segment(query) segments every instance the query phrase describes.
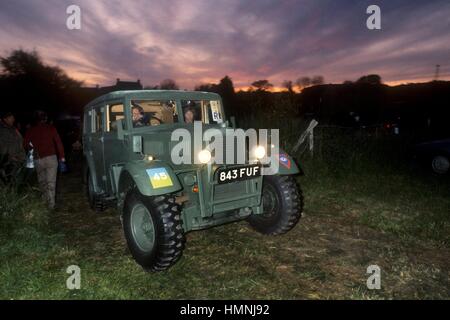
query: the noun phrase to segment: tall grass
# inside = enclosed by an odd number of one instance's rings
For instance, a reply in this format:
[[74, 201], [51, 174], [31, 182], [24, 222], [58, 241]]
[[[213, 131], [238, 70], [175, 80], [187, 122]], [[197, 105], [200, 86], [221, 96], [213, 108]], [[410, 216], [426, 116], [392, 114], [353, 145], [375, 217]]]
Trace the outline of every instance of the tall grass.
[[45, 228], [48, 224], [48, 218], [47, 211], [41, 201], [37, 192], [31, 188], [28, 189], [24, 192], [17, 192], [16, 188], [12, 187], [0, 187], [0, 229], [3, 234], [9, 234], [15, 230], [25, 227], [36, 228]]
[[305, 188], [313, 204], [319, 207], [337, 205], [349, 212], [357, 213], [359, 222], [384, 232], [388, 232], [408, 241], [422, 241], [430, 240], [440, 245], [450, 246], [450, 180], [448, 176], [435, 176], [431, 172], [414, 165], [409, 137], [404, 137], [375, 134], [369, 130], [331, 127], [317, 127], [315, 134], [315, 145], [314, 154], [304, 153], [295, 155], [303, 168], [306, 176], [303, 180], [306, 184]]
[[296, 152], [291, 151], [302, 133], [307, 128], [309, 121], [294, 117], [277, 117], [269, 118], [264, 114], [257, 114], [239, 119], [237, 124], [245, 128], [280, 128], [280, 146], [293, 156], [301, 166], [306, 176], [300, 179], [304, 186], [306, 197], [306, 205], [324, 212], [330, 211], [330, 207], [337, 206], [349, 212], [358, 212], [359, 222], [384, 232], [388, 232], [409, 241], [416, 241], [430, 240], [446, 246], [450, 246], [450, 177], [439, 177], [426, 170], [415, 165], [413, 158], [413, 144], [415, 137], [411, 135], [393, 135], [379, 127], [353, 128], [319, 124], [314, 130], [314, 143], [312, 153], [306, 143]]
[[64, 250], [62, 243], [62, 236], [53, 232], [50, 225], [50, 213], [41, 199], [39, 192], [29, 187], [20, 193], [16, 192], [14, 188], [2, 188], [0, 191], [0, 299], [21, 298], [44, 298], [40, 294], [41, 288], [49, 288], [56, 284], [54, 274], [48, 272], [50, 263]]

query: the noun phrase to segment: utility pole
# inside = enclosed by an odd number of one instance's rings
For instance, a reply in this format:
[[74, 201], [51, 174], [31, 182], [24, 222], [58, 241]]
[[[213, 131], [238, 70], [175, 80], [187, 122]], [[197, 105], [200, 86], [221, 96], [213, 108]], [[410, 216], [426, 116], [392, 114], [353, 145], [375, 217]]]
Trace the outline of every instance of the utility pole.
[[434, 80], [437, 81], [439, 80], [439, 77], [440, 65], [438, 64], [437, 63], [435, 72], [435, 76]]

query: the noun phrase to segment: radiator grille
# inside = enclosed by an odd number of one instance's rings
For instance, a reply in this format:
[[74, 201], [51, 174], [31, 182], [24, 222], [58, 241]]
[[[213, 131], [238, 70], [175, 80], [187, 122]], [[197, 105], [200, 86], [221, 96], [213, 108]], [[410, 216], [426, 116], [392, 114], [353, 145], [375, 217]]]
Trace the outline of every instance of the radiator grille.
[[247, 184], [249, 180], [245, 181], [239, 181], [230, 183], [222, 184], [215, 185], [214, 200], [223, 200], [229, 198], [231, 198], [244, 195], [247, 193]]

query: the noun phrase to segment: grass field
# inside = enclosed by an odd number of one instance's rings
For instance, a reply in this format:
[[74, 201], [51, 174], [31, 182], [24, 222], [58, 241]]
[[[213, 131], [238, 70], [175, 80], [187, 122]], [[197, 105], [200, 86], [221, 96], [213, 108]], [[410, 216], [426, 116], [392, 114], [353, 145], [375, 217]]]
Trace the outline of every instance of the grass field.
[[[448, 179], [387, 165], [376, 164], [376, 155], [369, 153], [370, 163], [354, 150], [349, 154], [328, 156], [322, 153], [313, 161], [306, 157], [302, 162], [306, 176], [298, 177], [305, 196], [304, 215], [298, 225], [286, 235], [275, 237], [262, 236], [252, 230], [245, 221], [187, 234], [187, 247], [181, 260], [168, 271], [156, 274], [146, 273], [133, 261], [126, 247], [117, 213], [111, 209], [102, 214], [96, 214], [89, 209], [81, 185], [80, 174], [76, 171], [60, 177], [58, 195], [59, 209], [54, 212], [46, 211], [40, 201], [38, 192], [33, 190], [20, 198], [12, 193], [2, 192], [0, 239], [0, 299], [450, 299], [450, 184]], [[71, 264], [81, 267], [81, 290], [66, 289], [67, 269]], [[369, 290], [366, 286], [368, 265], [378, 265], [381, 269], [381, 290]], [[341, 165], [329, 158], [341, 159]]]

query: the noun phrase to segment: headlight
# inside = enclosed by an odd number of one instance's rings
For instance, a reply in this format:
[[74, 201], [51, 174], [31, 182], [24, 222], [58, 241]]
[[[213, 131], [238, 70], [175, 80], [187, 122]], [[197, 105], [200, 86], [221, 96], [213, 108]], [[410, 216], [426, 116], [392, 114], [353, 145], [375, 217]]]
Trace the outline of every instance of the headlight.
[[205, 150], [200, 151], [198, 154], [198, 158], [200, 162], [204, 164], [209, 162], [211, 159], [211, 153], [210, 151], [205, 149]]
[[266, 151], [264, 147], [262, 146], [257, 146], [254, 151], [254, 154], [257, 159], [262, 159], [266, 155]]

